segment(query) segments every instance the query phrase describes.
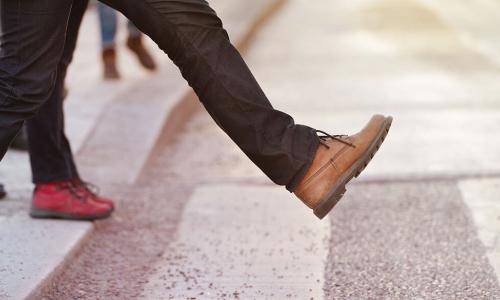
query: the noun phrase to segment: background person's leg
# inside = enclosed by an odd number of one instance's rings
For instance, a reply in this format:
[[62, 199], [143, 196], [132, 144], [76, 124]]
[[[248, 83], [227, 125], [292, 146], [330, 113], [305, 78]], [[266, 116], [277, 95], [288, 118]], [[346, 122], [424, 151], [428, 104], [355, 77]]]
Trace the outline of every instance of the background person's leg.
[[121, 78], [117, 65], [116, 42], [116, 38], [118, 22], [117, 12], [112, 8], [100, 2], [98, 4], [98, 10], [101, 39], [101, 51], [103, 66], [103, 78], [109, 80], [116, 80]]
[[132, 21], [128, 20], [127, 19], [127, 24], [128, 34], [129, 38], [133, 38], [140, 37], [142, 34], [142, 32], [136, 27]]
[[182, 74], [195, 91], [207, 110], [218, 124], [259, 168], [265, 172], [271, 180], [280, 185], [287, 185], [288, 190], [293, 190], [308, 169], [315, 154], [319, 142], [313, 128], [295, 124], [292, 117], [273, 108], [238, 52], [231, 44], [219, 18], [205, 0], [104, 0], [111, 6], [121, 11], [143, 32], [150, 36], [169, 56], [180, 69]]
[[27, 121], [29, 148], [33, 180], [34, 184], [69, 180], [74, 179], [79, 177], [70, 146], [64, 130], [64, 113], [63, 109], [64, 85], [67, 69], [72, 60], [78, 37], [80, 25], [88, 4], [88, 0], [74, 0], [69, 19], [63, 53], [57, 68], [57, 77], [55, 86], [48, 100], [40, 109], [36, 116]]
[[115, 42], [117, 31], [117, 23], [118, 23], [116, 10], [103, 3], [99, 2], [97, 8], [98, 6], [98, 11], [100, 27], [101, 41], [101, 46], [103, 49], [110, 48], [115, 48]]
[[67, 23], [72, 1], [68, 0], [54, 0], [50, 1], [28, 0], [21, 1], [5, 0], [0, 0], [0, 20], [1, 24], [0, 31], [0, 160], [4, 155], [8, 146], [19, 130], [25, 120], [33, 116], [44, 102], [49, 98], [55, 83], [57, 65], [62, 54]]
[[156, 64], [152, 56], [144, 45], [142, 32], [134, 25], [132, 21], [128, 20], [127, 22], [128, 32], [128, 36], [126, 45], [135, 55], [142, 66], [147, 69], [151, 71], [156, 69]]

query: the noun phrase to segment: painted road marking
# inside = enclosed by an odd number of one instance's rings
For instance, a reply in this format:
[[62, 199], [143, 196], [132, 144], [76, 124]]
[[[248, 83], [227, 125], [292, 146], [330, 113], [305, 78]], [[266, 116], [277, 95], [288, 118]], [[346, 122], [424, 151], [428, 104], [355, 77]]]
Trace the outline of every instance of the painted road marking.
[[327, 257], [330, 226], [328, 219], [320, 221], [314, 217], [312, 213], [306, 212], [306, 207], [291, 195], [278, 187], [228, 185], [209, 185], [197, 189], [185, 209], [175, 242], [166, 250], [163, 258], [157, 266], [157, 271], [150, 279], [143, 296], [148, 299], [164, 299], [167, 295], [172, 299], [185, 299], [190, 297], [221, 299], [226, 297], [248, 299], [285, 299], [289, 298], [306, 299], [323, 299], [324, 271]]
[[487, 256], [496, 272], [498, 278], [500, 278], [500, 179], [486, 179], [482, 180], [467, 180], [459, 182], [459, 187], [462, 193], [464, 201], [470, 209], [478, 232], [478, 236], [485, 246], [487, 251]]

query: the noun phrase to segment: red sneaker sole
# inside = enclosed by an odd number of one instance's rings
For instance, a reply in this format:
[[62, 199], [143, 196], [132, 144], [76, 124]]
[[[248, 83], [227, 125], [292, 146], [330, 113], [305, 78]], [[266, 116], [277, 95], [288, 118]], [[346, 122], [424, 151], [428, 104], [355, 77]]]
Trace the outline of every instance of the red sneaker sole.
[[107, 212], [99, 214], [87, 215], [80, 215], [72, 214], [57, 212], [52, 211], [43, 209], [35, 208], [32, 207], [30, 210], [30, 215], [32, 218], [45, 219], [56, 219], [79, 220], [86, 220], [90, 221], [108, 218], [111, 214], [111, 210]]

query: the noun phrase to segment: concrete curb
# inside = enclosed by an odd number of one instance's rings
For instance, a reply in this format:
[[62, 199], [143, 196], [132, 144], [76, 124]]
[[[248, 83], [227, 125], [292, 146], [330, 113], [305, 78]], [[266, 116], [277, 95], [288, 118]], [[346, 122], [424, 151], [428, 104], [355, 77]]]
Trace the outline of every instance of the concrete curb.
[[87, 230], [78, 239], [71, 250], [66, 254], [62, 260], [31, 292], [25, 299], [30, 300], [35, 300], [42, 299], [41, 295], [45, 294], [49, 289], [53, 287], [52, 283], [57, 281], [64, 270], [69, 263], [76, 257], [77, 257], [82, 247], [90, 238], [95, 228], [94, 224], [90, 223]]
[[[121, 123], [109, 124], [108, 116], [127, 112], [122, 109], [125, 105], [130, 112], [130, 105], [135, 105], [129, 101], [115, 102], [111, 104], [101, 116], [89, 136], [85, 141], [77, 156], [81, 171], [85, 177], [97, 182], [104, 187], [118, 183], [132, 183], [147, 165], [150, 157], [155, 154], [159, 146], [172, 141], [195, 113], [200, 110], [201, 106], [194, 92], [183, 83], [176, 81], [177, 89], [173, 94], [176, 99], [171, 103], [161, 107], [165, 110], [164, 115], [158, 114], [155, 121], [159, 128], [148, 128], [149, 135], [146, 143], [147, 147], [139, 148], [140, 156], [133, 172], [127, 173], [116, 182], [104, 169], [113, 170], [116, 175], [117, 170], [110, 167], [102, 168], [102, 162], [111, 160], [120, 161], [124, 156], [123, 150], [127, 150], [126, 146], [135, 141], [128, 139], [117, 139], [117, 151], [103, 154], [102, 146], [110, 143], [109, 136], [122, 128]], [[41, 295], [52, 287], [52, 283], [57, 281], [65, 268], [78, 254], [81, 248], [91, 237], [95, 227], [92, 223], [86, 231], [82, 233], [78, 240], [62, 260], [29, 294], [25, 299], [40, 299]], [[264, 24], [277, 13], [287, 0], [274, 0], [263, 8], [250, 22], [236, 39], [235, 46], [243, 53], [249, 48], [252, 40]], [[148, 83], [140, 81], [137, 85]], [[165, 71], [170, 75], [171, 70]], [[161, 103], [154, 100], [154, 104]], [[126, 118], [120, 120], [127, 122]], [[122, 160], [121, 165], [126, 165]], [[128, 155], [134, 155], [131, 151]]]

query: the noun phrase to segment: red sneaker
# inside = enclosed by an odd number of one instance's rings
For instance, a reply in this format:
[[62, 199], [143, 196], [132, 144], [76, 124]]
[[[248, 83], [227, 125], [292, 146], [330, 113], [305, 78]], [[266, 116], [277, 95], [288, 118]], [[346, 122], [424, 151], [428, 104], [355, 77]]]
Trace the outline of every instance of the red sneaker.
[[87, 196], [77, 190], [71, 181], [58, 182], [45, 184], [38, 184], [34, 191], [30, 213], [31, 217], [36, 218], [56, 218], [80, 220], [93, 220], [106, 218], [113, 212], [109, 206], [97, 203], [91, 197]]
[[112, 200], [104, 197], [99, 196], [97, 192], [98, 188], [92, 184], [87, 182], [85, 182], [78, 178], [76, 178], [71, 181], [72, 183], [78, 191], [78, 192], [91, 198], [93, 201], [98, 203], [104, 205], [108, 206], [113, 212], [114, 209], [114, 204]]

